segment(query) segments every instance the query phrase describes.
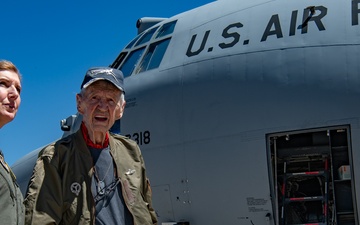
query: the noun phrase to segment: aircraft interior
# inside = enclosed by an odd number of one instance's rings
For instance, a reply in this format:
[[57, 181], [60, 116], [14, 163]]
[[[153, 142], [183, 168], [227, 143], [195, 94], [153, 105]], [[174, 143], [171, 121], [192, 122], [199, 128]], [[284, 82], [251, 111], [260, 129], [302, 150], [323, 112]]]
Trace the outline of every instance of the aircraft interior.
[[277, 218], [280, 224], [307, 224], [311, 223], [322, 224], [354, 224], [354, 214], [353, 199], [354, 191], [351, 184], [353, 179], [349, 170], [352, 163], [349, 127], [344, 126], [342, 127], [334, 127], [315, 130], [296, 131], [296, 132], [284, 134], [272, 134], [268, 136], [270, 152], [269, 158], [274, 172], [271, 176], [274, 191], [277, 201], [275, 201], [275, 207], [278, 213]]

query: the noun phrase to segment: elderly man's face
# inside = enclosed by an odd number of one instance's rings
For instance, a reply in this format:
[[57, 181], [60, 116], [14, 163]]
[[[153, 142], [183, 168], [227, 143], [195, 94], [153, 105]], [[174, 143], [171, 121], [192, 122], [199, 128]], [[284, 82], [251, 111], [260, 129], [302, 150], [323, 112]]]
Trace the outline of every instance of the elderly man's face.
[[78, 94], [77, 97], [77, 104], [78, 112], [83, 115], [83, 120], [89, 132], [99, 132], [106, 133], [112, 126], [116, 120], [121, 118], [125, 107], [125, 102], [121, 100], [121, 91], [109, 82], [101, 80], [94, 83], [87, 87], [82, 95]]

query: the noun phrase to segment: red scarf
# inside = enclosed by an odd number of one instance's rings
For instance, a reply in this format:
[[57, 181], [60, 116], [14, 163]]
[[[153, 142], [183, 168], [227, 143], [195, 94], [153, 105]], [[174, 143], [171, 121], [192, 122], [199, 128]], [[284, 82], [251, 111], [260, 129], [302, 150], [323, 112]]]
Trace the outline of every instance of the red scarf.
[[97, 144], [93, 143], [91, 139], [89, 138], [88, 134], [87, 129], [84, 123], [82, 122], [81, 126], [81, 130], [85, 141], [87, 145], [87, 146], [98, 149], [102, 149], [108, 147], [109, 143], [109, 136], [107, 132], [105, 138], [103, 145], [99, 144]]

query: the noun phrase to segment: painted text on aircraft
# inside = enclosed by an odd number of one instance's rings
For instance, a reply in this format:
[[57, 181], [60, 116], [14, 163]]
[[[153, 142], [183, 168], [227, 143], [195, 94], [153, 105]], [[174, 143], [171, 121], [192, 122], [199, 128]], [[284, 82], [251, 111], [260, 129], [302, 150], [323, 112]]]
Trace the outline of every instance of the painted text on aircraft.
[[[328, 8], [324, 6], [310, 6], [300, 10], [296, 10], [292, 11], [288, 26], [289, 30], [288, 36], [295, 36], [297, 30], [301, 30], [301, 34], [307, 34], [309, 26], [315, 26], [318, 31], [325, 31], [326, 27], [323, 19], [328, 15]], [[239, 30], [246, 26], [240, 22], [234, 22], [225, 27], [222, 32], [222, 36], [226, 41], [219, 43], [218, 46], [222, 49], [231, 48], [241, 43], [241, 35]], [[283, 29], [285, 25], [280, 22], [280, 14], [273, 14], [270, 18], [262, 34], [262, 36], [259, 42], [265, 42], [271, 37], [275, 37], [279, 39], [284, 37]], [[202, 37], [201, 43], [197, 49], [194, 45], [196, 43], [200, 43], [197, 39], [199, 34], [194, 34], [191, 39], [187, 49], [186, 54], [189, 58], [198, 55], [207, 48], [207, 52], [212, 52], [215, 47], [207, 47], [207, 42], [212, 31], [208, 29]], [[359, 20], [360, 8], [359, 6], [360, 0], [351, 0], [351, 26], [359, 25]], [[297, 19], [299, 15], [299, 11], [302, 11], [302, 24], [297, 24]], [[242, 45], [249, 45], [251, 40], [247, 39], [242, 42]]]

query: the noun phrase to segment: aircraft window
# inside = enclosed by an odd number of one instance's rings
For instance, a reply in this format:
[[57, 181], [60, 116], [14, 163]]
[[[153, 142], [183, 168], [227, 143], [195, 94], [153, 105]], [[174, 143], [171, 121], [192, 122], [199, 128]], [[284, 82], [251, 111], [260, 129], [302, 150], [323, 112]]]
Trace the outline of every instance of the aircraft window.
[[125, 61], [120, 68], [120, 69], [123, 73], [124, 77], [127, 77], [131, 75], [132, 73], [143, 53], [145, 48], [141, 48], [136, 50], [132, 52], [131, 52]]
[[111, 66], [113, 68], [118, 68], [120, 65], [122, 61], [123, 61], [127, 54], [127, 52], [121, 52], [119, 56], [117, 58], [113, 63]]
[[126, 49], [130, 49], [134, 44], [142, 35], [144, 33], [142, 33], [140, 34], [131, 41], [126, 47]]
[[158, 33], [157, 34], [156, 38], [160, 38], [170, 34], [173, 32], [177, 21], [173, 21], [165, 24], [160, 28]]
[[153, 28], [144, 34], [139, 40], [136, 44], [135, 46], [138, 46], [145, 43], [149, 41], [158, 27], [154, 27], [156, 28]]
[[170, 41], [170, 38], [154, 43], [149, 46], [149, 49], [143, 59], [136, 73], [138, 73], [152, 69], [159, 67], [160, 64]]

